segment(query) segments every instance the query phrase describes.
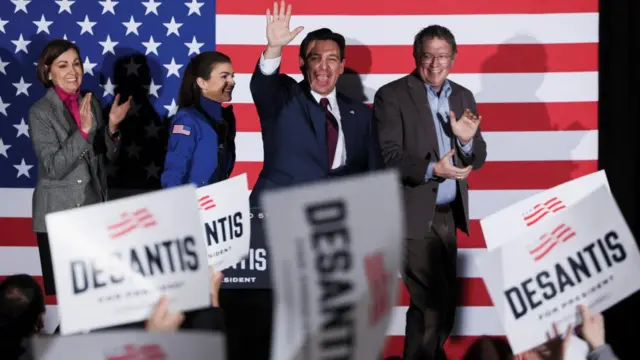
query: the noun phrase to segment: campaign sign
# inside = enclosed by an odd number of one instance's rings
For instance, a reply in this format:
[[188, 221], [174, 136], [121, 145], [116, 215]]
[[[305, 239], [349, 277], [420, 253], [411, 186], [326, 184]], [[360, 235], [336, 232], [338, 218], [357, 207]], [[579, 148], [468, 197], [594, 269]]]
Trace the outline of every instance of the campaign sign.
[[503, 244], [510, 239], [512, 234], [521, 232], [536, 226], [542, 220], [557, 214], [571, 206], [601, 186], [605, 185], [608, 190], [609, 186], [605, 171], [601, 170], [564, 183], [520, 201], [480, 220], [481, 226], [487, 249], [491, 250]]
[[203, 224], [208, 255], [208, 263], [217, 271], [222, 271], [244, 259], [249, 253], [251, 230], [249, 206], [249, 194], [246, 173], [197, 189], [198, 200], [201, 220]]
[[180, 360], [199, 359], [226, 360], [226, 349], [225, 338], [223, 334], [206, 331], [152, 332], [127, 330], [129, 331], [110, 331], [80, 335], [62, 336], [36, 336], [31, 339], [31, 344], [35, 360]]
[[229, 267], [223, 271], [224, 276], [222, 285], [221, 287], [225, 289], [267, 289], [271, 288], [271, 283], [269, 269], [269, 261], [268, 252], [265, 241], [264, 226], [263, 226], [266, 215], [260, 208], [251, 208], [249, 214], [251, 233], [250, 245], [248, 255], [237, 263]]
[[503, 245], [478, 257], [477, 263], [514, 353], [525, 351], [546, 342], [548, 333], [555, 322], [562, 331], [572, 324], [581, 323], [576, 306], [582, 304], [597, 312], [602, 312], [640, 289], [640, 253], [632, 234], [608, 189], [602, 186], [567, 209], [543, 220], [534, 228], [515, 234]]
[[283, 360], [298, 359], [377, 359], [381, 353], [392, 309], [395, 304], [398, 284], [396, 275], [400, 267], [404, 235], [404, 225], [401, 189], [396, 169], [265, 192], [261, 199], [264, 211], [268, 214], [265, 222], [275, 300], [275, 314], [271, 358]]
[[186, 311], [210, 306], [210, 284], [206, 250], [197, 202], [195, 186], [186, 185], [172, 188], [79, 208], [48, 214], [45, 218], [49, 235], [62, 335], [145, 320], [149, 315], [162, 294], [170, 297], [170, 311]]

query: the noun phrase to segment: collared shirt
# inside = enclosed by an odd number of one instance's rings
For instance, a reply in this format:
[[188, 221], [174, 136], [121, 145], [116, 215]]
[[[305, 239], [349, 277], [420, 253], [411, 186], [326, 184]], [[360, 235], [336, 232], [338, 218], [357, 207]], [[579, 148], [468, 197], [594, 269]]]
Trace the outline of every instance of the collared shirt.
[[[432, 86], [425, 84], [427, 96], [435, 127], [438, 144], [439, 153], [441, 157], [451, 150], [451, 138], [446, 134], [451, 133], [449, 119], [450, 107], [449, 100], [452, 90], [449, 81], [445, 80], [439, 95]], [[455, 200], [457, 191], [455, 179], [447, 179], [439, 184], [436, 199], [436, 204], [448, 204]], [[456, 140], [459, 146], [465, 154], [470, 154], [472, 147], [472, 141], [467, 144], [463, 147], [457, 138]], [[427, 169], [426, 179], [430, 179], [433, 174], [433, 167], [436, 162], [431, 162]], [[462, 114], [455, 114], [458, 117]], [[453, 159], [451, 161], [453, 165]]]
[[[329, 109], [333, 116], [335, 117], [339, 127], [338, 132], [338, 139], [334, 159], [330, 159], [332, 162], [332, 169], [336, 169], [346, 164], [347, 157], [345, 140], [342, 126], [340, 113], [337, 101], [337, 93], [335, 88], [327, 97], [329, 101]], [[260, 60], [260, 64], [259, 64], [261, 71], [264, 75], [271, 75], [280, 65], [281, 61], [281, 57], [270, 59], [265, 59], [262, 53]], [[323, 96], [311, 90], [311, 94], [318, 103], [319, 104], [320, 100]]]

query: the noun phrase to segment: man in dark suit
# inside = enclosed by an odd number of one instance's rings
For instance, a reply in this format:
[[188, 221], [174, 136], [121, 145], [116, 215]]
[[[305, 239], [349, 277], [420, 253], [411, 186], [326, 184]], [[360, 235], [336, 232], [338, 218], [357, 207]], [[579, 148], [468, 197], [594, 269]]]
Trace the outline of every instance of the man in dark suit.
[[398, 168], [402, 176], [407, 224], [403, 278], [410, 294], [411, 301], [406, 317], [406, 331], [404, 353], [404, 360], [446, 359], [442, 346], [453, 328], [457, 297], [456, 290], [457, 228], [468, 233], [468, 185], [466, 179], [470, 172], [481, 168], [486, 158], [486, 144], [480, 132], [475, 99], [469, 90], [446, 78], [454, 63], [456, 52], [455, 38], [448, 29], [435, 25], [424, 29], [416, 35], [413, 50], [416, 67], [413, 73], [385, 85], [377, 91], [374, 101], [374, 116], [385, 166]]
[[280, 7], [274, 2], [273, 15], [267, 9], [267, 47], [262, 54], [251, 79], [250, 87], [253, 99], [261, 121], [264, 152], [263, 168], [251, 194], [251, 206], [259, 206], [259, 196], [263, 190], [310, 182], [331, 177], [360, 173], [379, 168], [382, 164], [376, 138], [372, 130], [372, 112], [367, 106], [336, 92], [336, 84], [345, 67], [345, 37], [326, 28], [310, 32], [301, 43], [299, 57], [299, 65], [304, 77], [303, 81], [297, 82], [289, 76], [279, 72], [283, 47], [292, 41], [304, 28], [299, 27], [290, 32], [291, 4], [285, 13], [285, 2], [281, 1]]

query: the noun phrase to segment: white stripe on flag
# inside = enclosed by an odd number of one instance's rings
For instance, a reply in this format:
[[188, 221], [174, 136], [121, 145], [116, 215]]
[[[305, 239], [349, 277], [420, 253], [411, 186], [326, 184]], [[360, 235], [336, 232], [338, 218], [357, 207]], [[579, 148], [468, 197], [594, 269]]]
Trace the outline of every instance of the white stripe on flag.
[[[458, 44], [483, 44], [528, 43], [548, 44], [557, 43], [578, 43], [599, 42], [599, 13], [567, 13], [565, 14], [517, 14], [495, 15], [412, 15], [400, 16], [396, 15], [366, 16], [336, 15], [314, 16], [296, 15], [292, 17], [291, 27], [304, 26], [304, 31], [293, 40], [292, 44], [299, 45], [308, 32], [320, 28], [327, 27], [346, 36], [348, 44], [381, 45], [408, 45], [413, 43], [413, 38], [418, 31], [430, 24], [437, 24], [448, 27], [454, 34]], [[227, 15], [217, 14], [216, 19], [216, 44], [266, 45], [265, 29], [266, 21], [265, 15]], [[236, 31], [238, 24], [242, 24], [242, 31]], [[393, 31], [379, 31], [384, 28], [393, 29]]]
[[[488, 145], [487, 161], [545, 161], [568, 160], [596, 160], [598, 156], [598, 130], [589, 130], [587, 131], [567, 131], [511, 132], [484, 132], [483, 136]], [[241, 132], [236, 135], [237, 157], [238, 161], [259, 162], [263, 161], [263, 146], [261, 132]], [[518, 114], [513, 114], [516, 118]], [[515, 117], [513, 121], [518, 121]]]
[[[450, 74], [448, 78], [467, 88], [474, 94], [477, 103], [537, 103], [560, 102], [586, 102], [598, 100], [598, 72], [551, 72], [547, 73], [492, 73]], [[382, 86], [407, 74], [364, 74], [360, 75], [346, 74], [344, 78], [344, 87], [339, 86], [340, 90], [346, 94], [355, 97], [363, 92], [367, 102], [372, 104], [376, 91]], [[235, 74], [236, 86], [234, 90], [232, 103], [254, 103], [249, 87], [251, 74]], [[303, 76], [297, 73], [289, 75], [297, 81], [301, 81]], [[258, 52], [255, 57], [257, 62], [260, 55]], [[358, 75], [360, 79], [352, 79]]]

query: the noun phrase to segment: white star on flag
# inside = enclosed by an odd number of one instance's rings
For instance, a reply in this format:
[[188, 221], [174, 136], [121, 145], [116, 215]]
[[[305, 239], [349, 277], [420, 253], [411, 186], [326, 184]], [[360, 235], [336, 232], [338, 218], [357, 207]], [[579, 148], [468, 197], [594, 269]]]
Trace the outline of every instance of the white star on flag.
[[146, 15], [150, 13], [155, 13], [153, 14], [158, 15], [157, 8], [162, 4], [154, 2], [154, 0], [149, 0], [151, 1], [143, 2], [142, 1], [142, 5], [144, 5], [146, 9], [145, 14]]
[[121, 23], [127, 28], [125, 35], [125, 36], [131, 33], [133, 33], [139, 36], [138, 29], [142, 24], [141, 22], [135, 22], [134, 18], [135, 17], [131, 16], [129, 22], [125, 22]]
[[2, 155], [6, 158], [8, 158], [7, 150], [12, 146], [10, 145], [5, 145], [2, 138], [0, 138], [0, 155]]
[[108, 0], [106, 1], [99, 1], [99, 3], [103, 8], [102, 15], [103, 15], [108, 12], [113, 13], [111, 14], [115, 15], [115, 6], [119, 3], [116, 1]]
[[75, 2], [76, 1], [64, 0], [57, 0], [55, 1], [59, 7], [58, 15], [64, 11], [66, 11], [70, 14], [72, 14], [71, 7]]
[[7, 113], [6, 109], [12, 104], [8, 103], [3, 103], [2, 97], [0, 97], [0, 113], [1, 113], [6, 116], [8, 116]]
[[179, 32], [179, 28], [184, 24], [175, 22], [175, 19], [172, 15], [170, 23], [163, 23], [163, 24], [167, 29], [167, 34], [165, 35], [169, 36], [170, 34], [174, 34], [178, 36], [180, 36]]
[[15, 6], [14, 14], [15, 13], [19, 12], [17, 11], [22, 11], [28, 15], [27, 6], [31, 1], [32, 0], [11, 0], [11, 1]]
[[24, 51], [27, 55], [28, 53], [27, 46], [32, 42], [30, 41], [24, 40], [22, 33], [21, 33], [18, 40], [11, 40], [11, 41], [16, 47], [15, 53], [17, 54], [20, 51]]
[[107, 37], [105, 41], [100, 41], [99, 43], [103, 48], [102, 55], [106, 54], [106, 53], [110, 52], [115, 55], [115, 46], [119, 44], [119, 42], [115, 42], [111, 40], [110, 35], [107, 35]]
[[191, 55], [192, 53], [196, 54], [196, 55], [200, 53], [200, 47], [201, 47], [205, 44], [203, 43], [198, 43], [196, 39], [195, 35], [194, 35], [191, 43], [185, 43], [185, 45], [189, 48], [189, 52], [188, 55]]
[[94, 35], [93, 31], [93, 27], [98, 23], [96, 22], [91, 22], [87, 14], [85, 17], [83, 21], [79, 22], [76, 23], [81, 26], [81, 30], [80, 35], [84, 34], [86, 32], [91, 33], [89, 34]]
[[89, 56], [85, 56], [85, 60], [83, 64], [84, 74], [88, 74], [87, 73], [93, 76], [94, 76], [93, 69], [97, 64], [98, 63], [91, 63], [88, 57]]
[[191, 3], [185, 3], [185, 4], [189, 9], [188, 17], [189, 16], [194, 13], [196, 14], [200, 16], [201, 16], [200, 9], [204, 4], [203, 2], [197, 2], [196, 0], [192, 0]]
[[152, 77], [149, 85], [145, 85], [144, 87], [148, 90], [149, 95], [152, 95], [156, 97], [157, 98], [159, 98], [158, 90], [162, 87], [162, 85], [158, 85], [154, 83], [154, 79]]
[[32, 165], [27, 165], [24, 158], [22, 158], [21, 164], [17, 165], [13, 165], [18, 171], [16, 178], [18, 178], [23, 175], [27, 177], [28, 178], [30, 178], [29, 170], [34, 166]]
[[16, 125], [12, 125], [18, 130], [16, 137], [17, 138], [23, 135], [29, 138], [29, 134], [28, 131], [29, 127], [28, 126], [25, 122], [24, 118], [22, 118], [20, 124]]
[[142, 45], [146, 47], [145, 55], [147, 55], [151, 53], [156, 53], [154, 54], [159, 55], [157, 50], [161, 43], [157, 42], [155, 42], [152, 35], [151, 34], [149, 41], [147, 42], [142, 42]]
[[54, 21], [47, 21], [42, 13], [40, 21], [33, 21], [33, 22], [38, 28], [36, 34], [38, 34], [41, 32], [45, 32], [50, 35], [49, 26], [54, 23], [52, 22]]
[[23, 94], [27, 96], [29, 96], [28, 89], [32, 84], [31, 83], [27, 83], [25, 82], [23, 77], [21, 75], [20, 81], [19, 83], [15, 83], [11, 84], [17, 89], [16, 94], [16, 96]]
[[180, 78], [179, 69], [184, 65], [180, 64], [176, 64], [175, 59], [174, 60], [173, 56], [170, 64], [163, 64], [164, 67], [168, 69], [167, 79], [168, 78], [172, 75], [172, 74], [179, 78]]

